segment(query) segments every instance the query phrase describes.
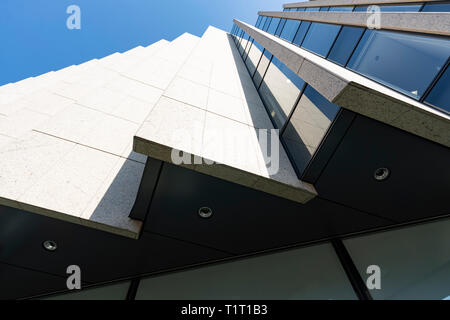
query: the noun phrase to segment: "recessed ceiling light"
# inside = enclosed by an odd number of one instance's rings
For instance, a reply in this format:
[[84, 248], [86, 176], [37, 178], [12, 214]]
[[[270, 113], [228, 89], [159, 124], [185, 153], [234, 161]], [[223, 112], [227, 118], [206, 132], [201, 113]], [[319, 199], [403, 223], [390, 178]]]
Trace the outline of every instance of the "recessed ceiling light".
[[51, 240], [46, 240], [48, 241], [44, 241], [43, 244], [42, 244], [45, 250], [50, 251], [52, 252], [57, 250], [57, 244], [56, 242]]
[[198, 213], [200, 217], [205, 218], [209, 218], [211, 217], [213, 213], [211, 208], [205, 207], [203, 207], [199, 209]]

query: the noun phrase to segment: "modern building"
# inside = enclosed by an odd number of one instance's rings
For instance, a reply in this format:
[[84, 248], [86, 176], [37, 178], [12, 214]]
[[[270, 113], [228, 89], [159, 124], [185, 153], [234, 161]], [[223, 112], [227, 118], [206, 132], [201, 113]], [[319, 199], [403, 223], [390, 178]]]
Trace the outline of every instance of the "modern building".
[[[162, 40], [148, 47], [141, 47], [0, 87], [0, 299], [44, 298], [49, 299], [445, 299], [450, 296], [450, 38], [450, 3], [441, 1], [377, 0], [317, 0], [284, 5], [281, 12], [260, 12], [255, 26], [236, 20], [230, 34], [210, 26], [201, 38], [186, 33], [171, 42]], [[80, 279], [82, 290], [69, 291]]]

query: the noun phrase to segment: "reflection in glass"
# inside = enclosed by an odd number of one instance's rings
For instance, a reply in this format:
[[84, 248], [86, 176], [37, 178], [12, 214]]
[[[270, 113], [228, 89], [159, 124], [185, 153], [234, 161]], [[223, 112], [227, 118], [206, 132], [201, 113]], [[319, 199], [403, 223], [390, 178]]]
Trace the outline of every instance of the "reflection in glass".
[[346, 6], [342, 7], [331, 7], [329, 11], [332, 12], [344, 12], [348, 11], [349, 12], [353, 11], [354, 7], [352, 6]]
[[320, 23], [312, 23], [306, 36], [301, 46], [306, 49], [313, 52], [318, 54], [323, 57], [326, 57], [334, 41], [340, 30], [341, 26], [337, 25]]
[[253, 43], [249, 51], [248, 56], [245, 62], [246, 65], [250, 75], [251, 75], [252, 77], [256, 70], [256, 68], [260, 60], [264, 49], [260, 44], [255, 41], [253, 41]]
[[262, 15], [261, 23], [260, 21], [259, 29], [263, 29], [266, 22], [268, 18], [269, 17], [263, 16]]
[[450, 67], [449, 66], [431, 91], [427, 97], [425, 101], [430, 104], [434, 106], [447, 111], [450, 112]]
[[286, 19], [281, 19], [280, 23], [279, 24], [275, 33], [276, 36], [280, 36], [281, 33], [286, 23]]
[[379, 6], [381, 12], [418, 12], [422, 6], [422, 4], [416, 4], [414, 5], [387, 5]]
[[241, 31], [239, 27], [237, 26], [236, 25], [234, 36], [235, 34], [234, 39], [234, 41], [237, 46], [238, 43], [239, 35]]
[[381, 269], [381, 290], [371, 290], [372, 297], [376, 300], [395, 300], [399, 299], [406, 300], [442, 300], [450, 296], [450, 219], [437, 222], [352, 238], [344, 241], [345, 245], [362, 277], [367, 279], [367, 267], [375, 264]]
[[271, 23], [272, 19], [272, 17], [267, 17], [266, 21], [263, 27], [263, 31], [267, 31]]
[[259, 88], [260, 84], [261, 84], [262, 80], [272, 58], [272, 54], [266, 49], [265, 49], [261, 58], [258, 66], [253, 78], [253, 82], [254, 82], [256, 88]]
[[308, 164], [337, 114], [339, 107], [330, 102], [308, 84], [282, 136], [282, 138], [295, 165], [298, 174], [300, 177]]
[[354, 8], [354, 12], [367, 12], [368, 6], [357, 6]]
[[[379, 8], [380, 12], [417, 12], [421, 9], [422, 5], [423, 4], [415, 4], [413, 5], [388, 5], [376, 6]], [[367, 11], [370, 6], [356, 6], [354, 10], [354, 12], [367, 12]]]
[[341, 65], [341, 66], [345, 66], [349, 58], [362, 35], [365, 29], [364, 28], [356, 27], [344, 26], [339, 34], [339, 35], [329, 54], [328, 59], [337, 63]]
[[261, 24], [262, 16], [258, 16], [257, 23], [256, 21], [255, 27], [258, 28], [259, 28], [260, 22]]
[[302, 22], [294, 39], [293, 43], [299, 46], [301, 46], [302, 43], [309, 28], [311, 24], [311, 22], [303, 21]]
[[450, 40], [446, 38], [442, 38], [423, 36], [414, 34], [394, 32], [367, 30], [349, 62], [347, 67], [372, 79], [380, 82], [404, 93], [416, 99], [420, 98], [436, 75], [443, 66], [450, 54]]
[[243, 55], [243, 60], [245, 61], [247, 58], [249, 52], [252, 46], [253, 38], [249, 37], [249, 41], [246, 47], [245, 51]]
[[450, 12], [450, 3], [427, 3], [423, 8], [421, 12]]
[[259, 90], [260, 95], [270, 116], [275, 124], [275, 128], [281, 129], [284, 125], [304, 85], [304, 81], [300, 78], [279, 60], [274, 56]]
[[272, 18], [272, 20], [268, 29], [267, 32], [274, 35], [279, 25], [281, 19], [279, 18]]
[[242, 259], [185, 271], [156, 276], [141, 280], [136, 296], [137, 300], [179, 299], [200, 300], [218, 299], [233, 300], [243, 299], [248, 300], [285, 299], [295, 300], [300, 299], [357, 299], [350, 283], [330, 243]]
[[287, 21], [284, 27], [280, 36], [281, 38], [286, 40], [290, 42], [292, 42], [296, 34], [301, 21], [297, 20], [287, 20]]
[[245, 34], [240, 44], [239, 51], [239, 52], [241, 55], [242, 56], [247, 45], [249, 41], [249, 35]]

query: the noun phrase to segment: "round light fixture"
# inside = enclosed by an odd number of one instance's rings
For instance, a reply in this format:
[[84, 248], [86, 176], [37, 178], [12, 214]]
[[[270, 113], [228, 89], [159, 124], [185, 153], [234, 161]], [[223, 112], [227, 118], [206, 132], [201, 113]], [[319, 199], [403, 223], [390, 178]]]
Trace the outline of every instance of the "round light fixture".
[[46, 240], [48, 241], [44, 241], [42, 245], [43, 245], [44, 249], [48, 251], [53, 252], [57, 250], [57, 244], [56, 242], [51, 240]]
[[209, 218], [211, 217], [213, 213], [211, 208], [207, 207], [203, 207], [199, 209], [198, 213], [201, 218]]
[[390, 175], [390, 170], [387, 168], [377, 168], [379, 169], [375, 170], [374, 175], [375, 180], [379, 181], [383, 181], [387, 179]]

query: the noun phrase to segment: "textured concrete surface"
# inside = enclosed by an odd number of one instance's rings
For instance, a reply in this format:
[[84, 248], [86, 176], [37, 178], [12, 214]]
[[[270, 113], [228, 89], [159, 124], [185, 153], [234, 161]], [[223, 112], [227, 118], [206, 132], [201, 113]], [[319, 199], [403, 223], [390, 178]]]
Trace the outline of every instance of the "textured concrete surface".
[[[260, 151], [255, 128], [271, 129], [272, 125], [234, 44], [227, 33], [210, 27], [202, 38], [184, 34], [170, 43], [164, 40], [147, 47], [138, 47], [123, 53], [116, 53], [106, 57], [0, 87], [0, 204], [16, 207], [32, 212], [133, 238], [138, 237], [143, 223], [128, 218], [139, 187], [147, 155], [170, 162], [172, 147], [201, 156], [206, 156], [222, 163], [213, 166], [193, 165], [189, 168], [227, 180], [299, 201], [306, 201], [315, 195], [314, 188], [298, 180], [283, 149], [280, 174], [274, 176], [270, 175], [265, 165], [265, 160]], [[215, 149], [223, 140], [217, 141], [216, 132], [226, 133], [223, 147], [232, 155], [247, 153], [249, 161], [217, 153]], [[240, 142], [236, 151], [230, 137]]]
[[[191, 163], [180, 164], [185, 167], [232, 182], [300, 202], [306, 202], [315, 196], [315, 190], [312, 186], [299, 180], [282, 146], [280, 146], [280, 170], [273, 174], [266, 165], [267, 160], [258, 140], [257, 129], [272, 129], [273, 127], [243, 62], [231, 37], [223, 31], [210, 27], [205, 33], [159, 101], [140, 128], [134, 140], [134, 151], [168, 162], [172, 162], [172, 149], [184, 151], [190, 155]], [[205, 161], [194, 163], [194, 156]]]
[[326, 98], [330, 101], [342, 107], [399, 128], [448, 147], [450, 146], [450, 116], [425, 105], [415, 100], [327, 60], [270, 34], [245, 23], [235, 20], [237, 25], [272, 53]]
[[[450, 35], [450, 13], [446, 12], [432, 13], [434, 12], [382, 12], [380, 15], [380, 29], [404, 31], [441, 35]], [[259, 15], [298, 20], [353, 26], [367, 27], [367, 22], [373, 13], [359, 12], [282, 12], [268, 11], [266, 12], [259, 12]]]
[[[99, 60], [95, 60], [0, 87], [0, 203], [48, 216], [133, 238], [139, 235], [143, 223], [128, 218], [136, 197], [145, 163], [146, 157], [132, 151], [133, 137], [161, 97], [163, 91], [170, 82], [181, 65], [179, 59], [185, 59], [200, 39], [187, 33], [170, 42], [163, 40], [147, 47], [138, 47], [123, 53], [116, 53]], [[164, 62], [156, 66], [154, 61]], [[158, 73], [165, 75], [158, 78]]]

